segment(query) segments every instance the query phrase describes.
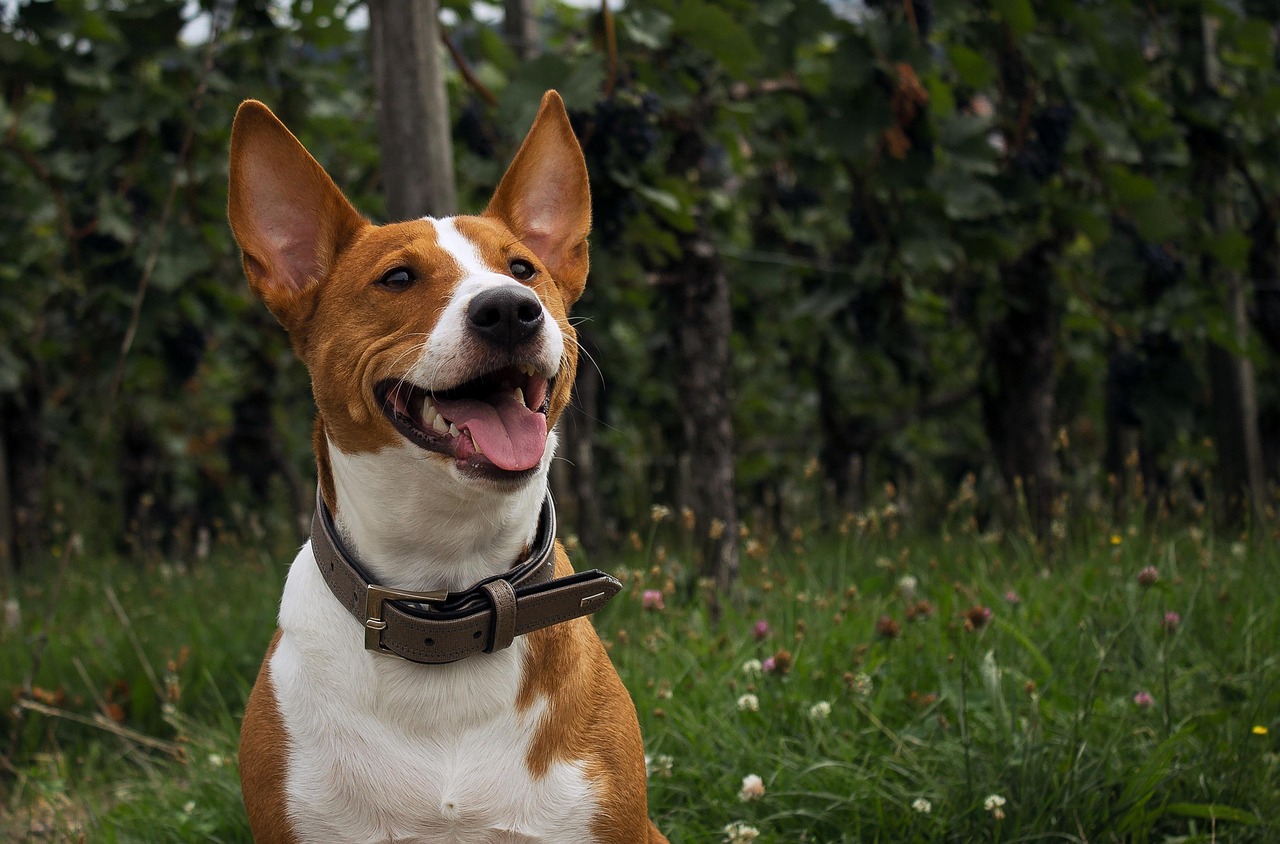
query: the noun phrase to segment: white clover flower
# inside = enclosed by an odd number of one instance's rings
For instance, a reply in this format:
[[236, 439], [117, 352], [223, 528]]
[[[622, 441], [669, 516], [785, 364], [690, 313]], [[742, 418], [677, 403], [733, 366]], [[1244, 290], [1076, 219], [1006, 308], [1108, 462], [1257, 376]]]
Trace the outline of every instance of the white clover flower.
[[911, 808], [918, 813], [925, 814], [931, 813], [932, 809], [932, 805], [930, 801], [922, 797], [921, 797], [914, 800], [911, 805]]
[[755, 801], [761, 799], [765, 793], [765, 786], [761, 777], [755, 774], [750, 774], [743, 778], [741, 789], [738, 796], [740, 801], [745, 802]]
[[5, 600], [3, 607], [3, 629], [7, 632], [11, 632], [16, 631], [22, 627], [22, 612], [20, 602], [15, 598], [11, 597]]
[[750, 712], [759, 712], [759, 701], [757, 695], [750, 693], [746, 693], [739, 697], [737, 701], [737, 707], [739, 711]]
[[830, 715], [832, 709], [831, 704], [827, 701], [819, 701], [811, 706], [808, 711], [808, 715], [810, 719], [815, 721], [827, 719]]
[[852, 679], [851, 688], [855, 696], [865, 700], [870, 697], [873, 691], [873, 682], [871, 677], [864, 672], [860, 672]]
[[673, 757], [667, 754], [658, 754], [654, 756], [645, 755], [646, 776], [651, 777], [657, 775], [667, 778], [671, 776], [674, 763]]
[[905, 600], [910, 601], [915, 599], [919, 582], [917, 578], [909, 574], [905, 574], [899, 580], [897, 585], [899, 591]]
[[758, 829], [740, 821], [735, 821], [726, 825], [723, 830], [726, 844], [751, 844], [758, 838], [760, 833]]
[[984, 809], [989, 812], [993, 811], [1004, 806], [1007, 802], [1005, 798], [998, 794], [992, 794], [984, 799]]
[[741, 667], [742, 673], [748, 677], [757, 677], [761, 675], [763, 668], [761, 660], [754, 658], [745, 660]]
[[184, 814], [190, 815], [194, 810], [196, 805], [194, 800], [189, 800], [183, 805], [182, 810]]

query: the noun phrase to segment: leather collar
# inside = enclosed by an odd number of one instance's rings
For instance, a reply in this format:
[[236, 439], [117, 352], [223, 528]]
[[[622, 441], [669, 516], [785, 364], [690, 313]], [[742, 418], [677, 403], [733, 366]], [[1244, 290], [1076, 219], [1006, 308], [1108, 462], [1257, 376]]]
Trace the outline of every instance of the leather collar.
[[620, 582], [599, 570], [590, 570], [554, 579], [556, 518], [550, 494], [544, 500], [532, 549], [505, 572], [485, 579], [462, 591], [411, 592], [377, 586], [342, 542], [331, 514], [317, 490], [317, 504], [311, 530], [311, 547], [318, 567], [331, 592], [365, 629], [365, 649], [423, 664], [451, 663], [480, 652], [489, 653], [508, 647], [516, 636], [596, 612], [621, 590]]

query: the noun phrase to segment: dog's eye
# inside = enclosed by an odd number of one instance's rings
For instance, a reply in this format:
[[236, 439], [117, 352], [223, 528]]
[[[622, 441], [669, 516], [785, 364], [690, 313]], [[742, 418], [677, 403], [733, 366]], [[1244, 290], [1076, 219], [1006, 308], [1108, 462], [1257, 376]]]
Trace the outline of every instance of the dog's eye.
[[417, 278], [413, 271], [404, 267], [398, 267], [387, 272], [376, 282], [377, 286], [396, 292], [406, 290], [416, 282]]
[[516, 280], [527, 280], [531, 278], [535, 275], [536, 271], [531, 263], [522, 259], [513, 259], [509, 264], [510, 271]]

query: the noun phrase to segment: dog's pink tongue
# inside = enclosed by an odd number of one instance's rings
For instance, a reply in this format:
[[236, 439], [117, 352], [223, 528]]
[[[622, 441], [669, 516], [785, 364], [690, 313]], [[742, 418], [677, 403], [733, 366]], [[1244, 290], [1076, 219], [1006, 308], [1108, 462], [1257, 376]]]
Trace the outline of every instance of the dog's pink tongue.
[[530, 410], [517, 398], [514, 391], [504, 391], [490, 396], [487, 401], [474, 399], [434, 400], [437, 410], [448, 420], [469, 434], [480, 450], [493, 464], [506, 471], [522, 471], [536, 466], [542, 458], [547, 440], [546, 415]]

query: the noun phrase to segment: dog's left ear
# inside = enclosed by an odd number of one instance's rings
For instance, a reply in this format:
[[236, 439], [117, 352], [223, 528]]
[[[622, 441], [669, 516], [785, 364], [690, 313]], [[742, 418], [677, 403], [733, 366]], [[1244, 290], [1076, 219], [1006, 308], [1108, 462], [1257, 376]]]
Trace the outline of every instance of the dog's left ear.
[[589, 266], [587, 237], [590, 231], [591, 211], [587, 167], [560, 96], [553, 90], [544, 95], [537, 115], [525, 139], [498, 186], [484, 214], [501, 220], [549, 269], [569, 305], [576, 301], [583, 291]]

